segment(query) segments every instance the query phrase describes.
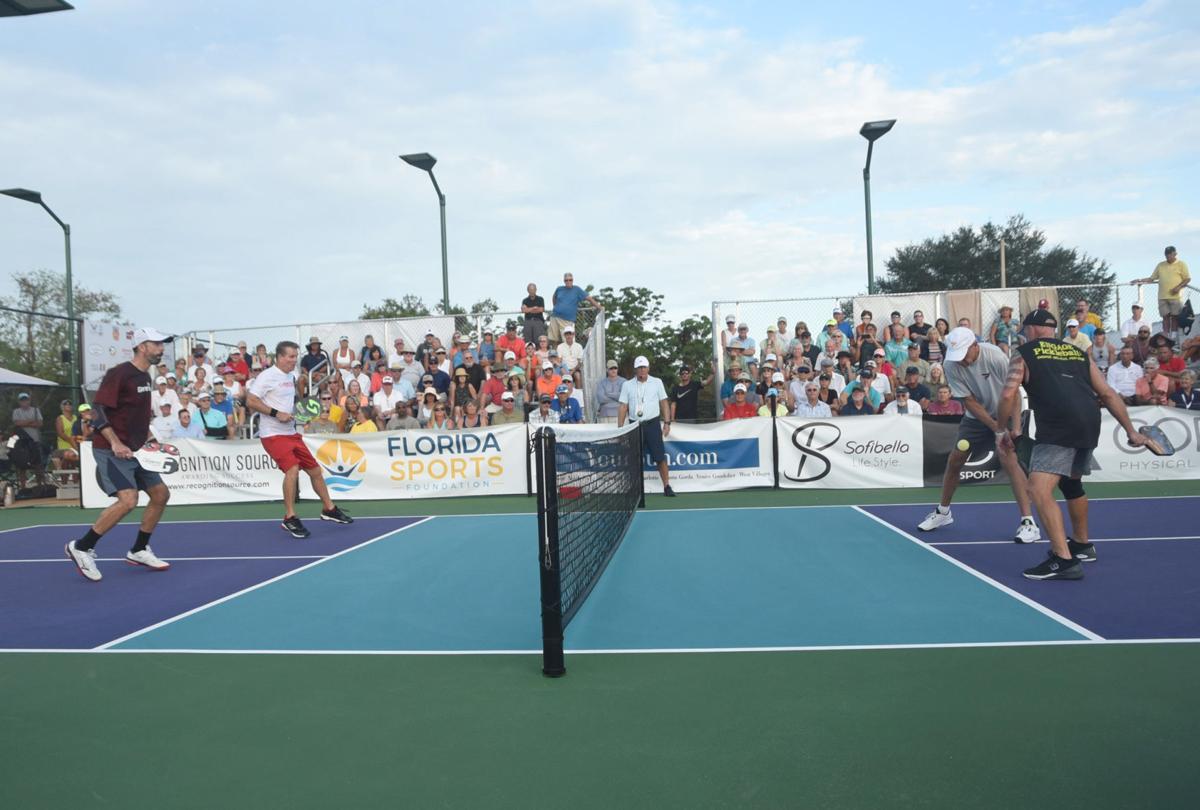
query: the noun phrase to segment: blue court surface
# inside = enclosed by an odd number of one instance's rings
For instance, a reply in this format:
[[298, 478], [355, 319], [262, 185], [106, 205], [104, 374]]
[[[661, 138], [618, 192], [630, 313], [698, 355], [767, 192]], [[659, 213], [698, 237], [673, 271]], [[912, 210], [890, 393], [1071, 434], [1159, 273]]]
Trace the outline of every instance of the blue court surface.
[[[929, 506], [736, 508], [640, 512], [604, 576], [567, 630], [567, 651], [660, 651], [1052, 643], [1108, 639], [1192, 639], [1200, 637], [1200, 586], [1192, 574], [1200, 564], [1199, 498], [1093, 501], [1091, 530], [1101, 557], [1079, 582], [1030, 582], [1019, 574], [1046, 554], [1047, 544], [1020, 546], [1008, 540], [1017, 518], [1012, 504], [959, 504], [953, 525], [918, 538], [915, 527]], [[0, 649], [64, 649], [399, 652], [430, 653], [539, 651], [540, 645], [536, 519], [529, 515], [365, 518], [348, 527], [314, 522], [309, 540], [293, 541], [273, 520], [162, 524], [152, 540], [157, 554], [173, 563], [170, 572], [154, 573], [121, 561], [136, 528], [123, 525], [106, 537], [99, 548], [102, 583], [86, 582], [63, 555], [62, 544], [82, 531], [74, 527], [31, 527], [0, 533]]]

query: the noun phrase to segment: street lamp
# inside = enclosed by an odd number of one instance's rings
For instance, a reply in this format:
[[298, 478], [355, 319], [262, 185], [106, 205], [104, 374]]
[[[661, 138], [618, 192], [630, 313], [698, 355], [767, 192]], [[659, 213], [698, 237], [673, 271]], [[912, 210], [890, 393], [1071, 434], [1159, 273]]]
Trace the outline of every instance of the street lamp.
[[67, 316], [69, 320], [71, 336], [69, 349], [70, 353], [69, 376], [72, 398], [76, 398], [78, 385], [77, 368], [77, 325], [75, 319], [71, 254], [70, 225], [62, 221], [44, 202], [39, 192], [21, 188], [0, 190], [0, 194], [40, 205], [63, 229], [65, 244], [66, 296]]
[[428, 173], [438, 197], [440, 209], [443, 292], [443, 314], [448, 314], [450, 308], [448, 276], [446, 224], [446, 198], [439, 186], [433, 172], [433, 168], [437, 161], [435, 157], [428, 153], [414, 153], [416, 154], [400, 155], [400, 158], [410, 165]]
[[874, 142], [892, 129], [897, 120], [893, 119], [863, 123], [859, 134], [868, 140], [868, 149], [866, 161], [863, 171], [864, 191], [865, 199], [868, 272], [868, 294], [875, 294], [873, 263], [873, 247], [872, 224], [870, 193], [870, 166]]

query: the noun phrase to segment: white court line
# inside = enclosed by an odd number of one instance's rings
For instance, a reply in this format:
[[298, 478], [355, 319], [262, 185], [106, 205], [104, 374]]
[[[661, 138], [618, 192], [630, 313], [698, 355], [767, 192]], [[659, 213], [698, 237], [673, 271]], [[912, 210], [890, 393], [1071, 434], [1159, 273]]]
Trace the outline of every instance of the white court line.
[[[1183, 541], [1200, 540], [1199, 536], [1170, 536], [1168, 537], [1138, 537], [1116, 538], [1091, 538], [1090, 542], [1100, 543], [1111, 542], [1165, 541]], [[931, 542], [927, 545], [936, 546], [976, 545], [987, 544], [1016, 545], [1013, 540], [987, 540], [985, 541], [949, 541]]]
[[[323, 559], [329, 555], [265, 555], [261, 556], [218, 556], [196, 557], [180, 557], [172, 556], [164, 561], [168, 562], [195, 561], [207, 561], [211, 560], [224, 561], [237, 561], [306, 559], [310, 560]], [[25, 563], [45, 563], [74, 562], [65, 556], [61, 557], [38, 559], [0, 559], [0, 564]], [[127, 558], [121, 557], [119, 558], [97, 558], [96, 562], [124, 562]]]
[[942, 558], [955, 566], [1065, 626], [1093, 641], [1104, 640], [1101, 636], [1074, 622], [1028, 597], [1002, 584], [954, 558], [946, 553], [923, 542], [917, 538], [855, 505], [854, 510], [910, 541], [919, 547]]
[[282, 574], [207, 603], [98, 646], [96, 649], [106, 649], [205, 610], [281, 580], [369, 545], [432, 520], [434, 517], [427, 517], [408, 525], [388, 532], [309, 563], [286, 572]]
[[[866, 651], [1077, 646], [1112, 646], [1158, 644], [1200, 644], [1200, 638], [1126, 639], [1099, 639], [976, 642], [955, 642], [857, 645], [702, 648], [565, 649], [566, 655], [667, 654], [703, 654]], [[484, 656], [541, 655], [542, 649], [468, 650], [326, 650], [282, 649], [277, 650], [176, 648], [172, 649], [110, 648], [42, 649], [36, 648], [0, 649], [0, 653], [67, 654], [85, 653], [151, 655], [175, 654], [208, 655], [422, 656]]]
[[[744, 511], [748, 508], [763, 510], [858, 508], [931, 505], [931, 501], [908, 501], [860, 504], [799, 504], [795, 505], [708, 507], [691, 507], [645, 510], [648, 514], [701, 511]], [[425, 516], [415, 515], [368, 516], [356, 517], [356, 521], [364, 520], [401, 519], [410, 517], [471, 518], [514, 517], [536, 515], [536, 510], [527, 512], [469, 513]], [[1131, 496], [1096, 498], [1089, 499], [1089, 503], [1150, 500], [1191, 500], [1198, 496], [1174, 495], [1170, 496]], [[161, 521], [159, 525], [172, 525], [194, 523], [260, 522], [278, 522], [280, 518], [209, 519], [201, 518], [192, 520]], [[34, 528], [83, 527], [91, 526], [91, 523], [55, 523], [51, 524], [36, 524], [0, 530], [0, 534]], [[1001, 504], [1009, 502], [1001, 499], [989, 501], [954, 501], [959, 506]], [[710, 493], [679, 493], [686, 498], [694, 495], [703, 496]], [[242, 504], [226, 504], [226, 506], [237, 506]], [[522, 496], [495, 496], [500, 497], [526, 497]], [[774, 491], [767, 488], [759, 488], [765, 491]]]

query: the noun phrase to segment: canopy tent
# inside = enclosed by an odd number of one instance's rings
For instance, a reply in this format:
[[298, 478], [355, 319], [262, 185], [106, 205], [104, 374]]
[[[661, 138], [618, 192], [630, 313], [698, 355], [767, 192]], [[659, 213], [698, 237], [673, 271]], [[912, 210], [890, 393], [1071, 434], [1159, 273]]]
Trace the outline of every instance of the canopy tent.
[[40, 386], [49, 387], [53, 387], [61, 385], [61, 383], [46, 380], [6, 369], [0, 368], [0, 385]]

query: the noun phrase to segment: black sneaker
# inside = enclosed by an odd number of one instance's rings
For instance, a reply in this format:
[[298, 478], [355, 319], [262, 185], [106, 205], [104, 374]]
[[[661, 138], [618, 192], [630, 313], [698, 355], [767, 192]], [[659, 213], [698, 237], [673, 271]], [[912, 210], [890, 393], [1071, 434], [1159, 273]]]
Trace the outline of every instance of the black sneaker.
[[668, 485], [664, 487], [664, 493], [663, 491], [664, 496], [669, 497], [675, 497], [676, 494], [671, 487]]
[[1079, 543], [1072, 539], [1068, 538], [1068, 543], [1069, 551], [1074, 558], [1082, 562], [1094, 562], [1098, 559], [1094, 543]]
[[321, 513], [321, 519], [343, 524], [349, 524], [354, 522], [352, 518], [339, 507], [335, 505], [332, 510], [323, 510]]
[[281, 524], [282, 528], [290, 533], [295, 539], [304, 539], [310, 537], [310, 531], [305, 527], [297, 516], [293, 516], [284, 520]]
[[1037, 566], [1026, 570], [1022, 573], [1026, 578], [1034, 580], [1048, 580], [1052, 579], [1075, 580], [1083, 578], [1084, 574], [1081, 563], [1077, 559], [1065, 560], [1058, 557], [1051, 552], [1045, 561]]

